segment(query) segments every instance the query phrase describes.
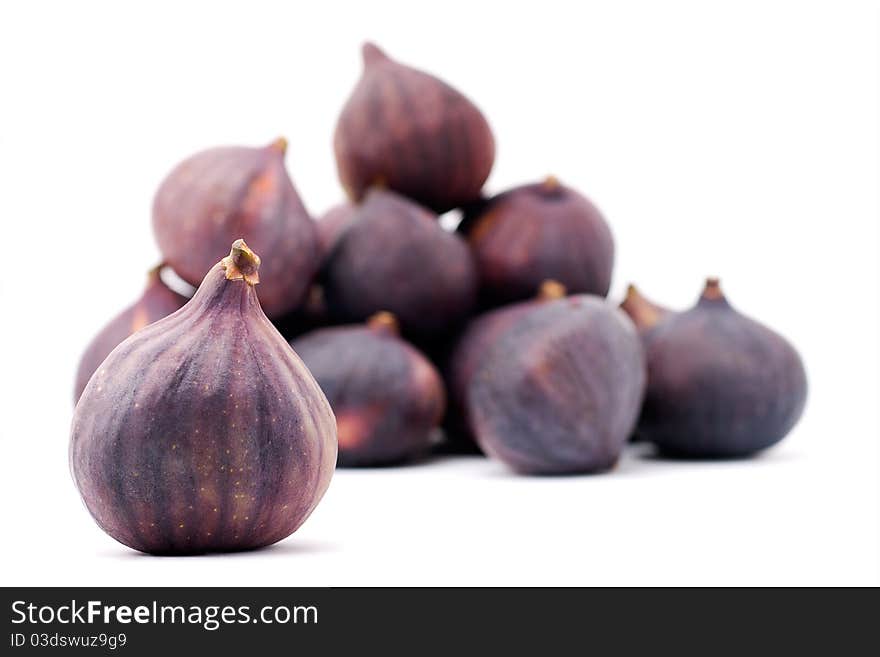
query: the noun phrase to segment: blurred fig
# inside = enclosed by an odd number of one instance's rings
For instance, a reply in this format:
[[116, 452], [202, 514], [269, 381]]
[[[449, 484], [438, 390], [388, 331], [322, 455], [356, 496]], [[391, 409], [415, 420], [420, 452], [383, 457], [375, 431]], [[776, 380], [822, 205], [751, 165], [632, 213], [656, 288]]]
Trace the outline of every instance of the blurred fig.
[[645, 365], [641, 343], [635, 328], [625, 314], [601, 298], [590, 295], [577, 295], [536, 304], [518, 317], [491, 344], [476, 365], [466, 392], [467, 417], [473, 434], [483, 451], [521, 473], [541, 474], [588, 473], [607, 470], [616, 463], [637, 420], [645, 383]]
[[396, 316], [404, 334], [413, 337], [435, 336], [450, 332], [467, 318], [475, 302], [477, 284], [475, 267], [468, 246], [458, 235], [444, 231], [429, 211], [390, 191], [375, 189], [368, 193], [326, 262], [322, 276], [326, 303], [331, 317], [337, 322], [362, 322], [378, 311], [387, 310]]
[[372, 185], [387, 187], [441, 213], [476, 199], [492, 168], [495, 152], [494, 139], [488, 124], [478, 109], [463, 95], [437, 78], [394, 61], [372, 43], [363, 45], [363, 74], [341, 113], [335, 131], [334, 144], [340, 180], [352, 199], [359, 200]]
[[381, 312], [372, 317], [366, 325], [345, 326], [322, 329], [308, 334], [293, 342], [293, 346], [319, 383], [336, 415], [339, 446], [338, 466], [370, 466], [392, 464], [416, 457], [426, 452], [431, 445], [432, 433], [438, 426], [443, 415], [445, 396], [440, 376], [426, 357], [399, 337], [397, 323], [392, 314]]
[[319, 218], [316, 224], [321, 254], [324, 259], [328, 256], [343, 233], [357, 213], [357, 206], [349, 201], [332, 207]]
[[461, 230], [466, 234], [474, 253], [480, 275], [480, 292], [484, 306], [493, 306], [530, 298], [543, 280], [551, 279], [560, 282], [572, 294], [587, 293], [605, 296], [609, 290], [614, 259], [614, 242], [608, 226], [596, 207], [586, 198], [574, 190], [563, 185], [555, 178], [549, 177], [544, 182], [517, 187], [490, 199], [476, 216], [465, 216]]
[[329, 404], [308, 369], [263, 314], [254, 287], [260, 280], [260, 258], [241, 240], [235, 240], [231, 252], [209, 271], [195, 295], [181, 310], [133, 334], [112, 351], [88, 383], [73, 415], [70, 450], [71, 471], [85, 504], [101, 528], [119, 542], [140, 551], [158, 554], [189, 554], [250, 549], [272, 544], [293, 533], [311, 513], [329, 485], [336, 459], [335, 421]]
[[782, 336], [734, 310], [722, 293], [717, 279], [709, 279], [695, 307], [685, 312], [672, 314], [655, 326], [645, 337], [648, 372], [646, 395], [638, 432], [639, 436], [656, 444], [662, 452], [674, 456], [700, 458], [744, 457], [773, 445], [786, 436], [801, 416], [807, 396], [807, 380], [800, 356]]
[[269, 317], [278, 317], [300, 305], [317, 270], [320, 260], [317, 230], [289, 177], [284, 164], [286, 141], [279, 139], [263, 148], [219, 147], [197, 153], [175, 167], [162, 183], [155, 197], [153, 207], [153, 227], [161, 252], [168, 263], [181, 278], [196, 286], [215, 262], [217, 253], [223, 252], [233, 240], [241, 235], [263, 256], [264, 281], [260, 293], [261, 304]]
[[78, 400], [90, 378], [104, 360], [115, 347], [133, 333], [146, 326], [173, 313], [184, 305], [188, 299], [170, 289], [162, 280], [160, 275], [162, 264], [149, 272], [146, 288], [141, 296], [135, 303], [124, 310], [106, 325], [90, 343], [81, 357], [76, 376], [74, 395], [74, 403]]

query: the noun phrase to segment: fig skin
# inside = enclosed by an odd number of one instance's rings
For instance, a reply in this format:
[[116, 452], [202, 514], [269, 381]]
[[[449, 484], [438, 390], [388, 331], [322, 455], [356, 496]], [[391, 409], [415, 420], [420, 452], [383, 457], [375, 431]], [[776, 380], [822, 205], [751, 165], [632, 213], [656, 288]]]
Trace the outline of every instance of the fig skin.
[[291, 344], [320, 384], [336, 415], [339, 447], [338, 466], [347, 467], [390, 465], [413, 459], [426, 453], [431, 448], [433, 431], [439, 426], [445, 408], [445, 393], [440, 375], [426, 357], [399, 336], [396, 321], [391, 313], [378, 313], [365, 325], [352, 325], [321, 329], [299, 338]]
[[344, 202], [332, 207], [319, 218], [316, 224], [317, 228], [322, 260], [327, 258], [332, 251], [341, 236], [345, 231], [357, 213], [357, 206], [349, 202]]
[[476, 302], [477, 276], [472, 256], [466, 244], [458, 235], [444, 231], [430, 212], [405, 198], [387, 190], [374, 189], [369, 192], [325, 263], [322, 277], [325, 298], [330, 315], [336, 324], [360, 322], [383, 310], [393, 313], [401, 325], [403, 334], [417, 341], [449, 334], [466, 320]]
[[457, 451], [480, 451], [470, 429], [467, 401], [467, 391], [482, 358], [491, 348], [505, 331], [516, 324], [517, 320], [544, 303], [566, 297], [565, 287], [555, 281], [544, 281], [535, 298], [483, 313], [470, 321], [454, 345], [443, 371], [449, 397], [449, 403], [444, 424], [448, 443]]
[[614, 242], [610, 229], [599, 211], [588, 199], [551, 176], [541, 183], [524, 185], [507, 191], [487, 201], [479, 211], [465, 216], [461, 228], [473, 250], [479, 271], [481, 303], [490, 307], [530, 298], [543, 280], [551, 279], [560, 282], [571, 294], [584, 293], [606, 296], [609, 291], [614, 261]]
[[228, 256], [210, 270], [193, 298], [182, 309], [132, 335], [112, 352], [91, 379], [74, 411], [70, 449], [71, 471], [84, 502], [101, 528], [116, 540], [136, 550], [154, 554], [192, 554], [250, 549], [269, 545], [293, 533], [311, 513], [329, 485], [336, 458], [335, 422], [330, 406], [311, 374], [262, 312], [254, 286], [259, 279], [259, 258], [239, 239]]
[[807, 381], [802, 359], [789, 342], [768, 328], [736, 311], [723, 296], [717, 279], [709, 279], [695, 307], [682, 313], [674, 313], [651, 330], [645, 340], [648, 368], [648, 384], [638, 431], [640, 437], [653, 443], [666, 455], [685, 458], [731, 458], [746, 457], [775, 444], [785, 437], [799, 420], [806, 402]]
[[630, 317], [640, 334], [644, 336], [674, 312], [668, 308], [655, 303], [644, 296], [634, 284], [629, 284], [624, 300], [620, 303], [620, 308]]
[[149, 272], [146, 286], [140, 298], [109, 322], [92, 340], [81, 357], [75, 379], [74, 404], [80, 398], [84, 389], [90, 378], [113, 349], [130, 335], [150, 324], [171, 314], [183, 306], [189, 299], [170, 289], [162, 280], [160, 275], [162, 264]]
[[261, 304], [268, 317], [277, 318], [298, 307], [304, 299], [320, 262], [317, 229], [293, 185], [284, 164], [287, 143], [283, 138], [261, 148], [239, 147], [219, 147], [197, 153], [176, 166], [160, 185], [153, 202], [153, 229], [163, 257], [179, 276], [196, 287], [216, 261], [217, 254], [225, 252], [231, 242], [241, 235], [263, 258], [263, 284], [260, 291]]
[[371, 186], [382, 186], [396, 191], [440, 213], [453, 209], [477, 199], [493, 165], [495, 153], [494, 137], [484, 116], [471, 101], [447, 84], [433, 76], [394, 61], [371, 42], [362, 46], [363, 74], [342, 110], [335, 130], [334, 147], [340, 179], [350, 198], [357, 202]]
[[638, 418], [645, 382], [645, 364], [641, 342], [634, 326], [624, 313], [598, 296], [576, 295], [539, 304], [517, 319], [491, 346], [478, 365], [467, 390], [468, 419], [477, 441], [486, 454], [501, 461], [518, 472], [528, 474], [565, 474], [602, 472], [615, 465]]

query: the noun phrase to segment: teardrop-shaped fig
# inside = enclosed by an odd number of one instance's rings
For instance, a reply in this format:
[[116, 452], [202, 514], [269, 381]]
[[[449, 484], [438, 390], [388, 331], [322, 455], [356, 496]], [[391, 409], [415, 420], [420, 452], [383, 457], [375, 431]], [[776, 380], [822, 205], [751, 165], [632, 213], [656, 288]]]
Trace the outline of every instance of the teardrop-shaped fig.
[[385, 186], [442, 213], [476, 199], [492, 168], [495, 151], [494, 140], [487, 121], [474, 104], [459, 92], [435, 77], [394, 61], [372, 43], [363, 45], [364, 72], [341, 113], [335, 130], [334, 145], [341, 182], [351, 198], [358, 200], [371, 186]]
[[417, 457], [430, 449], [433, 432], [439, 425], [445, 407], [445, 394], [440, 376], [427, 358], [399, 337], [396, 321], [390, 313], [378, 313], [365, 325], [352, 325], [321, 329], [296, 339], [292, 345], [315, 377], [328, 398], [336, 416], [339, 446], [338, 466], [371, 466], [392, 464]]
[[187, 298], [171, 290], [162, 280], [160, 274], [161, 264], [149, 272], [146, 286], [142, 295], [135, 303], [124, 310], [106, 325], [90, 343], [81, 357], [75, 380], [74, 403], [78, 400], [90, 378], [113, 349], [130, 335], [144, 327], [175, 312], [187, 302]]
[[118, 541], [137, 550], [158, 554], [186, 554], [249, 549], [271, 544], [293, 533], [311, 513], [329, 485], [336, 458], [335, 423], [330, 406], [311, 374], [262, 312], [254, 287], [262, 276], [259, 258], [239, 239], [228, 256], [210, 270], [195, 295], [181, 310], [135, 333], [111, 352], [87, 385], [73, 415], [70, 451], [72, 475], [85, 503], [100, 527]]
[[316, 224], [322, 258], [329, 256], [339, 239], [355, 216], [357, 211], [357, 206], [350, 202], [344, 202], [332, 207], [319, 218]]
[[320, 257], [317, 230], [292, 183], [284, 164], [286, 141], [279, 139], [263, 148], [237, 147], [213, 148], [193, 155], [174, 168], [158, 189], [153, 206], [153, 227], [163, 257], [179, 276], [192, 285], [197, 285], [232, 241], [241, 235], [263, 257], [263, 277], [266, 282], [261, 286], [260, 298], [263, 309], [271, 317], [278, 317], [300, 305], [319, 265]]
[[520, 472], [538, 474], [587, 473], [607, 470], [616, 463], [637, 420], [645, 383], [645, 365], [641, 343], [635, 328], [625, 314], [601, 298], [590, 295], [577, 295], [538, 304], [520, 316], [494, 340], [478, 363], [466, 391], [467, 416], [473, 433], [484, 452]]
[[663, 306], [656, 304], [643, 295], [635, 285], [630, 284], [627, 289], [626, 295], [619, 307], [630, 317], [640, 334], [644, 335], [674, 312]]
[[535, 299], [505, 306], [482, 314], [471, 320], [453, 346], [444, 371], [449, 397], [449, 404], [444, 423], [448, 443], [458, 451], [465, 450], [475, 444], [468, 417], [467, 392], [481, 359], [491, 348], [505, 331], [515, 324], [517, 320], [540, 304], [566, 297], [565, 287], [555, 281], [545, 281], [541, 286]]
[[571, 294], [587, 293], [605, 296], [609, 291], [614, 259], [614, 242], [609, 228], [599, 211], [586, 197], [551, 177], [540, 183], [517, 187], [490, 199], [475, 218], [466, 217], [461, 229], [467, 236], [474, 253], [480, 276], [480, 292], [484, 304], [491, 306], [529, 298], [544, 279], [560, 281]]
[[323, 274], [324, 293], [331, 317], [338, 322], [361, 322], [376, 313], [385, 310], [397, 316], [405, 335], [434, 336], [449, 332], [466, 319], [475, 303], [477, 283], [475, 267], [468, 246], [458, 235], [444, 231], [429, 211], [390, 191], [374, 189], [369, 192], [325, 263]]
[[645, 401], [638, 429], [639, 436], [654, 443], [667, 455], [696, 458], [726, 458], [747, 456], [771, 446], [786, 436], [798, 421], [805, 406], [807, 391], [806, 375], [800, 356], [788, 341], [768, 328], [741, 314], [730, 305], [722, 293], [717, 279], [709, 279], [695, 307], [682, 313], [674, 313], [654, 327], [645, 337], [648, 377]]

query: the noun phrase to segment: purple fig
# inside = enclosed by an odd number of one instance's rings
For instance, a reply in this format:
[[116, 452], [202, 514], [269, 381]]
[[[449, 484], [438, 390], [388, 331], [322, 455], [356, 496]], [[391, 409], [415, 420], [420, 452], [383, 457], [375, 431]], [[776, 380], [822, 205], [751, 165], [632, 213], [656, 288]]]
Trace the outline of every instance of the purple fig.
[[77, 404], [72, 425], [70, 452], [72, 475], [85, 503], [100, 527], [118, 541], [137, 550], [157, 554], [188, 554], [249, 549], [269, 545], [293, 533], [311, 513], [329, 485], [336, 458], [335, 422], [330, 406], [311, 374], [262, 312], [254, 286], [260, 281], [260, 258], [238, 239], [228, 256], [210, 270], [195, 295], [181, 310], [135, 333], [114, 349], [90, 380]]
[[649, 300], [639, 291], [635, 285], [629, 284], [624, 300], [620, 303], [620, 308], [630, 317], [640, 334], [644, 335], [674, 312]]
[[161, 252], [168, 263], [181, 278], [195, 287], [215, 263], [217, 253], [222, 253], [235, 238], [241, 235], [263, 256], [263, 284], [260, 291], [261, 305], [270, 317], [279, 317], [301, 305], [320, 262], [317, 230], [290, 179], [284, 165], [287, 141], [279, 139], [263, 148], [224, 147], [201, 151], [179, 164], [166, 178], [156, 194], [153, 206], [153, 227]]
[[429, 211], [390, 191], [376, 189], [370, 191], [330, 255], [322, 275], [325, 298], [330, 315], [337, 323], [361, 322], [377, 312], [387, 310], [396, 316], [405, 335], [424, 337], [448, 333], [466, 319], [475, 303], [477, 282], [472, 256], [465, 242], [457, 235], [443, 231]]
[[771, 446], [783, 439], [798, 421], [804, 408], [807, 394], [806, 374], [800, 356], [790, 343], [773, 331], [736, 311], [722, 294], [718, 280], [710, 277], [696, 306], [685, 312], [672, 314], [655, 326], [645, 337], [649, 381], [637, 435], [656, 444], [663, 453], [674, 456], [698, 458], [722, 458], [747, 456]]
[[518, 317], [497, 336], [476, 365], [466, 392], [467, 417], [473, 434], [483, 451], [520, 472], [536, 474], [589, 473], [607, 470], [616, 463], [637, 420], [645, 383], [644, 355], [637, 332], [625, 314], [602, 299], [591, 295], [577, 295], [536, 304]]
[[445, 407], [445, 394], [440, 376], [427, 358], [399, 337], [397, 323], [392, 314], [382, 312], [372, 317], [366, 325], [344, 326], [321, 329], [295, 340], [292, 345], [318, 381], [336, 415], [339, 447], [338, 466], [370, 466], [391, 464], [418, 457], [429, 449], [434, 431], [439, 425]]
[[447, 84], [432, 76], [394, 61], [373, 44], [367, 42], [363, 47], [364, 70], [361, 78], [343, 109], [335, 131], [334, 144], [340, 180], [352, 199], [359, 200], [371, 186], [387, 187], [441, 213], [476, 199], [492, 168], [495, 153], [494, 138], [484, 117], [471, 101]]
[[474, 253], [480, 275], [480, 292], [484, 305], [492, 306], [530, 298], [542, 281], [550, 279], [560, 282], [571, 294], [587, 293], [605, 296], [609, 291], [614, 259], [614, 242], [607, 224], [597, 208], [585, 197], [551, 177], [543, 182], [514, 188], [487, 201], [475, 217], [466, 216], [461, 229], [467, 236]]
[[124, 310], [106, 325], [87, 347], [81, 358], [76, 375], [74, 395], [74, 403], [78, 400], [90, 378], [107, 356], [116, 346], [133, 333], [156, 321], [165, 317], [182, 307], [188, 299], [170, 289], [162, 280], [160, 275], [161, 265], [150, 271], [146, 287], [142, 295], [135, 303]]

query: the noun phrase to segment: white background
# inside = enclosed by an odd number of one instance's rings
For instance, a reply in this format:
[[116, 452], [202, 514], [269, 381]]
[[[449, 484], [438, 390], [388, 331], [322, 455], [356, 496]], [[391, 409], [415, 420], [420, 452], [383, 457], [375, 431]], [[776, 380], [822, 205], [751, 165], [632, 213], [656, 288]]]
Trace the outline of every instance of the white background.
[[[0, 463], [0, 583], [28, 585], [686, 584], [879, 584], [880, 508], [878, 441], [878, 20], [874, 2], [528, 2], [371, 2], [260, 3], [5, 3], [0, 11], [0, 220], [2, 224], [2, 459]], [[360, 71], [359, 45], [373, 38], [393, 56], [444, 77], [476, 100], [493, 124], [499, 153], [488, 187], [493, 192], [552, 173], [596, 200], [610, 222], [619, 247], [613, 295], [634, 279], [655, 299], [684, 308], [695, 299], [705, 275], [719, 274], [733, 303], [791, 338], [805, 357], [812, 389], [804, 420], [782, 445], [752, 462], [687, 465], [653, 460], [634, 450], [608, 476], [525, 479], [483, 459], [448, 459], [392, 470], [338, 472], [322, 504], [299, 532], [276, 547], [254, 553], [200, 558], [157, 558], [140, 555], [110, 540], [91, 522], [68, 475], [67, 446], [74, 372], [81, 350], [105, 321], [140, 294], [145, 272], [158, 258], [149, 223], [152, 193], [171, 165], [197, 149], [220, 144], [262, 144], [282, 134], [290, 140], [289, 169], [308, 207], [316, 214], [341, 198], [330, 145], [335, 118]]]

